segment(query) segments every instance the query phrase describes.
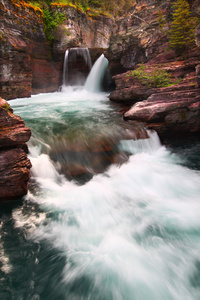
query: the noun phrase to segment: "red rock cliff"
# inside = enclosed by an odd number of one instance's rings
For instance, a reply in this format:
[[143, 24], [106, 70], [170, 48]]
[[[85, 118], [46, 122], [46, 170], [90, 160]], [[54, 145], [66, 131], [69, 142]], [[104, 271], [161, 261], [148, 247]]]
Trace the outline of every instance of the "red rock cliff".
[[29, 176], [29, 171], [31, 167], [30, 161], [27, 157], [26, 150], [26, 145], [25, 143], [29, 140], [31, 133], [30, 129], [26, 127], [23, 121], [19, 116], [15, 116], [12, 110], [7, 102], [0, 97], [0, 201], [19, 197], [24, 196], [27, 192], [27, 188]]

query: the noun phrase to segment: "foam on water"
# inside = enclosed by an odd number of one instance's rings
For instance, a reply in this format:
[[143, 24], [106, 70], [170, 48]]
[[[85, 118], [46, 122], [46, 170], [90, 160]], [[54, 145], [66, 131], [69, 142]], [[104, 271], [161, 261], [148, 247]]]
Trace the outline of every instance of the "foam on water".
[[[65, 299], [72, 299], [161, 300], [180, 300], [184, 299], [195, 300], [200, 298], [200, 287], [198, 283], [198, 270], [200, 240], [199, 236], [200, 228], [200, 172], [192, 170], [179, 164], [180, 159], [177, 155], [173, 155], [161, 144], [155, 132], [149, 132], [149, 139], [135, 141], [131, 140], [124, 140], [119, 143], [119, 148], [132, 154], [127, 163], [120, 166], [112, 165], [105, 173], [94, 176], [86, 185], [79, 186], [72, 182], [67, 181], [57, 170], [47, 153], [42, 153], [42, 146], [30, 145], [30, 158], [33, 165], [32, 176], [39, 186], [39, 193], [30, 192], [26, 198], [26, 202], [33, 201], [39, 205], [42, 212], [38, 212], [35, 222], [33, 216], [24, 219], [19, 208], [14, 211], [13, 218], [17, 227], [25, 227], [31, 239], [37, 242], [48, 241], [53, 249], [60, 249], [64, 254], [66, 259], [62, 274], [62, 288], [65, 292]], [[40, 114], [42, 119], [44, 108], [48, 114], [49, 119], [55, 112], [55, 108], [60, 106], [69, 108], [79, 95], [73, 94], [72, 102], [64, 102], [62, 93], [51, 94], [34, 97], [34, 101], [25, 100], [27, 108], [21, 106], [24, 100], [17, 100], [11, 105], [23, 115], [29, 106], [41, 103], [55, 106], [36, 109], [31, 112], [33, 116]], [[97, 110], [105, 105], [97, 96], [94, 106]], [[82, 111], [81, 102], [86, 112], [88, 103], [77, 100], [76, 104]], [[28, 220], [36, 225], [29, 228], [27, 224]], [[89, 103], [88, 109], [92, 108]]]

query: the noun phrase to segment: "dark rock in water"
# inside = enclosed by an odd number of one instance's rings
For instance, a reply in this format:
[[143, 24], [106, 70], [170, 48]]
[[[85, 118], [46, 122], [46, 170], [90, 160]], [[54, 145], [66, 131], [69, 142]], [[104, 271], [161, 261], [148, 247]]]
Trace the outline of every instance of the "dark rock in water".
[[122, 127], [115, 132], [112, 136], [95, 136], [87, 140], [81, 138], [72, 140], [64, 139], [53, 140], [52, 145], [50, 142], [50, 157], [58, 171], [64, 175], [69, 180], [75, 180], [78, 184], [82, 184], [91, 179], [94, 175], [105, 172], [106, 169], [112, 164], [120, 165], [127, 161], [130, 155], [131, 154], [119, 149], [118, 146], [121, 140], [130, 140], [145, 139], [149, 137], [147, 131], [137, 122], [122, 122]]
[[29, 173], [31, 166], [30, 160], [27, 157], [27, 147], [25, 143], [30, 139], [31, 133], [30, 129], [26, 127], [22, 119], [18, 116], [14, 115], [12, 110], [9, 105], [4, 99], [0, 98], [0, 201], [14, 198], [24, 196], [27, 192]]

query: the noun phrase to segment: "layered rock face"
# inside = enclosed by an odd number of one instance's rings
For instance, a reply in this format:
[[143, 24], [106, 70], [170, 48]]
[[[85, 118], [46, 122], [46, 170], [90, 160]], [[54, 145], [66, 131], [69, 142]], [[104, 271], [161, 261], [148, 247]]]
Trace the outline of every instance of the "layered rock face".
[[123, 115], [126, 120], [136, 120], [145, 122], [147, 127], [156, 130], [161, 137], [183, 135], [200, 132], [200, 89], [189, 89], [184, 90], [183, 88], [174, 91], [169, 88], [161, 88], [155, 93], [150, 96], [146, 100], [137, 103], [129, 110]]
[[99, 48], [106, 49], [109, 47], [110, 39], [114, 22], [112, 18], [102, 14], [97, 15], [93, 15], [89, 12], [85, 13], [73, 7], [65, 5], [56, 5], [52, 5], [52, 10], [63, 14], [67, 17], [63, 24], [56, 29], [55, 34], [57, 41], [54, 42], [53, 47], [53, 53], [55, 57], [64, 52], [67, 48], [76, 47], [86, 47], [90, 49], [97, 49]]
[[21, 0], [17, 1], [11, 0], [0, 0], [1, 27], [0, 32], [0, 75], [0, 95], [7, 100], [19, 97], [28, 97], [35, 93], [57, 91], [62, 83], [62, 70], [65, 50], [70, 47], [86, 47], [91, 48], [91, 53], [93, 48], [107, 48], [112, 30], [113, 20], [105, 16], [92, 16], [88, 13], [87, 15], [74, 7], [64, 5], [59, 6], [55, 5], [50, 9], [63, 13], [66, 17], [66, 21], [53, 32], [57, 39], [51, 44], [46, 40], [43, 15], [41, 10]]
[[[160, 2], [150, 1], [138, 1], [125, 23], [123, 19], [119, 21], [116, 31], [111, 40], [109, 51], [110, 56], [113, 57], [113, 65], [119, 70], [127, 70], [125, 72], [114, 76], [116, 88], [110, 95], [110, 100], [122, 103], [128, 106], [133, 105], [131, 109], [127, 108], [127, 112], [123, 115], [125, 120], [138, 120], [146, 123], [147, 127], [156, 129], [160, 136], [164, 137], [169, 136], [190, 134], [200, 132], [200, 113], [199, 109], [200, 81], [200, 68], [199, 25], [196, 30], [196, 43], [198, 47], [193, 47], [189, 52], [185, 52], [182, 57], [177, 57], [174, 51], [170, 49], [167, 37], [168, 25], [167, 19], [170, 15], [170, 2], [164, 1]], [[156, 88], [142, 82], [137, 78], [131, 75], [131, 71], [127, 71], [129, 69], [135, 69], [139, 63], [143, 63], [147, 75], [152, 69], [165, 70], [171, 77], [172, 82], [170, 87], [162, 88]], [[192, 9], [199, 15], [199, 0], [192, 1]]]
[[[2, 26], [1, 31], [0, 62], [1, 73], [2, 75], [0, 79], [1, 86], [0, 93], [3, 98], [10, 99], [21, 97], [29, 97], [32, 93], [32, 85], [39, 89], [42, 84], [50, 91], [49, 86], [53, 85], [53, 81], [56, 76], [58, 76], [55, 71], [56, 69], [52, 63], [48, 63], [49, 51], [50, 50], [45, 37], [43, 19], [41, 10], [35, 8], [22, 1], [15, 1], [1, 0], [0, 4], [1, 22]], [[48, 85], [45, 86], [44, 80], [48, 81]]]
[[[148, 71], [156, 67], [167, 70], [175, 84], [168, 87], [156, 88], [152, 88], [147, 85], [143, 85], [137, 79], [130, 75], [130, 70], [124, 74], [117, 75], [114, 77], [117, 87], [110, 95], [110, 100], [123, 103], [128, 106], [133, 105], [129, 110], [129, 107], [124, 115], [124, 120], [135, 120], [145, 122], [147, 127], [150, 128], [155, 129], [161, 137], [173, 136], [190, 134], [200, 132], [200, 106], [199, 65], [196, 66], [196, 73], [195, 70], [195, 66], [198, 60], [191, 60], [190, 62], [182, 61], [158, 64], [155, 65], [150, 63], [145, 65], [147, 71]], [[180, 83], [175, 83], [179, 79]]]
[[14, 198], [24, 196], [27, 192], [27, 188], [29, 176], [29, 171], [31, 167], [30, 161], [27, 157], [26, 152], [27, 148], [25, 143], [29, 140], [31, 133], [30, 129], [26, 127], [22, 119], [18, 116], [14, 115], [12, 110], [7, 102], [0, 97], [0, 201]]
[[164, 13], [167, 9], [167, 1], [162, 1], [162, 3], [158, 5], [158, 1], [149, 0], [151, 1], [137, 1], [135, 5], [126, 18], [122, 17], [117, 20], [111, 37], [110, 44], [107, 55], [111, 64], [113, 75], [120, 73], [126, 70], [132, 69], [139, 63], [144, 63], [156, 57], [159, 59], [159, 55], [165, 52], [165, 55], [169, 55], [166, 53], [167, 37], [166, 32], [168, 28], [167, 22], [164, 28], [159, 21], [159, 13]]

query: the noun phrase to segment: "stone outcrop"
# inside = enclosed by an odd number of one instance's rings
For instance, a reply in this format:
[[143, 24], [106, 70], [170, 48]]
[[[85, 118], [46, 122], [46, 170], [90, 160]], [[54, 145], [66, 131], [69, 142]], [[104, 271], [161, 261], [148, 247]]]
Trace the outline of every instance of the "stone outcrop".
[[[110, 95], [110, 100], [122, 103], [127, 106], [134, 105], [124, 113], [124, 120], [135, 120], [144, 122], [148, 128], [156, 129], [161, 137], [195, 133], [200, 132], [200, 76], [200, 70], [199, 66], [200, 60], [200, 48], [195, 47], [181, 57], [176, 57], [174, 51], [170, 50], [166, 34], [169, 28], [167, 24], [170, 19], [171, 9], [170, 1], [165, 1], [159, 2], [151, 1], [138, 1], [133, 10], [127, 18], [126, 22], [121, 19], [111, 40], [111, 44], [109, 49], [109, 53], [113, 59], [114, 66], [118, 66], [119, 71], [121, 65], [121, 73], [113, 76], [117, 88]], [[170, 74], [173, 85], [163, 88], [156, 88], [142, 82], [131, 74], [127, 69], [135, 69], [139, 63], [143, 63], [147, 74], [153, 68], [162, 69], [166, 71]], [[199, 0], [191, 1], [191, 7], [197, 16], [199, 15]], [[200, 27], [198, 26], [196, 30], [196, 45], [199, 46], [199, 33]], [[119, 36], [123, 36], [123, 40], [120, 44]], [[162, 24], [163, 17], [165, 22]], [[123, 69], [127, 71], [122, 73]]]
[[[177, 84], [171, 87], [171, 89], [185, 89], [185, 85], [189, 89], [197, 84], [197, 76], [198, 70], [197, 64], [200, 60], [200, 52], [194, 50], [193, 57], [192, 56], [185, 60], [169, 61], [165, 61], [154, 63], [154, 61], [150, 61], [149, 63], [143, 65], [146, 73], [151, 72], [151, 70], [160, 69], [164, 70], [170, 75], [170, 79], [173, 84]], [[112, 92], [109, 97], [111, 101], [121, 102], [127, 105], [131, 105], [139, 101], [147, 99], [151, 94], [156, 93], [159, 89], [148, 86], [148, 84], [145, 85], [140, 83], [137, 78], [133, 76], [131, 71], [127, 71], [127, 72], [113, 76], [116, 85], [116, 89]], [[180, 81], [180, 84], [176, 83]]]
[[143, 101], [137, 103], [130, 108], [124, 115], [124, 120], [136, 120], [140, 121], [145, 122], [147, 127], [156, 130], [161, 137], [183, 135], [200, 132], [200, 88], [191, 88], [185, 87], [185, 91], [182, 87], [180, 90], [170, 90], [173, 88], [167, 88], [159, 89], [157, 93], [153, 94]]
[[[165, 52], [165, 56], [171, 56], [170, 51], [166, 51], [167, 46], [167, 36], [168, 24], [166, 20], [166, 14], [167, 6], [166, 1], [159, 2], [150, 0], [151, 1], [137, 1], [135, 5], [126, 18], [122, 17], [117, 20], [111, 37], [110, 44], [107, 55], [111, 65], [113, 75], [124, 72], [126, 70], [132, 69], [139, 63], [144, 63], [156, 57], [159, 61], [159, 55]], [[159, 13], [161, 13], [165, 21], [164, 27], [159, 21]]]
[[[124, 74], [117, 75], [114, 77], [117, 89], [110, 94], [110, 100], [128, 105], [133, 105], [124, 115], [124, 120], [135, 120], [146, 123], [147, 128], [155, 129], [161, 137], [190, 134], [200, 132], [200, 91], [198, 83], [199, 68], [197, 65], [195, 73], [195, 66], [198, 61], [198, 50], [197, 53], [192, 56], [187, 60], [156, 64], [157, 65], [149, 63], [144, 65], [147, 72], [152, 68], [157, 67], [164, 69], [171, 74], [171, 80], [176, 84], [168, 87], [158, 88], [151, 88], [147, 85], [143, 85], [134, 77], [130, 75], [130, 70]], [[175, 83], [179, 78], [179, 83]]]
[[115, 76], [113, 76], [113, 78], [116, 86], [115, 90], [112, 91], [109, 96], [110, 100], [116, 102], [120, 102], [126, 105], [130, 105], [138, 101], [141, 101], [145, 99], [152, 94], [155, 90], [147, 86], [141, 85], [139, 81], [134, 78], [129, 71]]
[[27, 192], [27, 188], [29, 176], [29, 172], [31, 165], [26, 153], [27, 152], [27, 148], [25, 143], [29, 140], [31, 133], [30, 129], [26, 127], [22, 119], [18, 116], [14, 115], [12, 110], [7, 102], [0, 97], [0, 201], [14, 198], [24, 196]]
[[51, 5], [53, 10], [63, 14], [66, 16], [66, 20], [56, 29], [55, 34], [57, 41], [54, 42], [53, 47], [53, 53], [56, 57], [59, 54], [63, 54], [67, 48], [76, 47], [86, 47], [90, 49], [100, 48], [107, 49], [110, 43], [110, 38], [114, 22], [114, 19], [104, 14], [92, 14], [89, 9], [86, 13], [72, 6], [68, 5]]

